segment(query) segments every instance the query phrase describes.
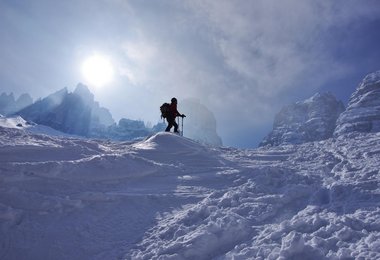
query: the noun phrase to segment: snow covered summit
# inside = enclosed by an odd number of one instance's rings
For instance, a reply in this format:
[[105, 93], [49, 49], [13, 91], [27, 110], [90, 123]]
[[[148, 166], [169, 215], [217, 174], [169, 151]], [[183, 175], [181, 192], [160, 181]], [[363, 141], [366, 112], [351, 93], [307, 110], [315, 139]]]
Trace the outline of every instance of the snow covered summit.
[[351, 97], [347, 108], [340, 116], [337, 121], [337, 126], [334, 133], [335, 136], [339, 136], [343, 134], [356, 131], [359, 132], [380, 132], [380, 71], [377, 71], [366, 76]]
[[313, 141], [323, 140], [331, 137], [335, 128], [336, 120], [341, 112], [344, 110], [344, 106], [342, 102], [337, 100], [331, 93], [317, 93], [312, 97], [304, 101], [295, 103], [284, 107], [276, 116], [275, 118], [272, 132], [260, 142], [260, 146], [270, 145], [274, 146], [282, 144], [298, 144]]

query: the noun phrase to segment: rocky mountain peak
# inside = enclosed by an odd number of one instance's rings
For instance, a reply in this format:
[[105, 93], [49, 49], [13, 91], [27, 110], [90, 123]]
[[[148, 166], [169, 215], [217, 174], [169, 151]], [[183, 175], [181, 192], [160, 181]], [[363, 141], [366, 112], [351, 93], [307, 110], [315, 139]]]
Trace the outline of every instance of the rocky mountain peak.
[[380, 71], [377, 71], [366, 76], [358, 86], [355, 92], [351, 96], [346, 110], [340, 116], [337, 121], [337, 126], [334, 132], [334, 136], [338, 136], [350, 132], [380, 132]]
[[310, 98], [303, 101], [294, 103], [283, 108], [276, 116], [274, 122], [272, 131], [260, 144], [260, 146], [271, 145], [273, 146], [283, 144], [296, 144], [313, 141], [323, 140], [332, 137], [335, 128], [335, 124], [338, 117], [344, 110], [344, 106], [342, 102], [337, 100], [331, 93], [327, 92], [328, 93], [318, 93]]
[[94, 100], [94, 96], [91, 92], [87, 86], [81, 83], [79, 83], [76, 87], [73, 93], [79, 96], [83, 100], [85, 104], [90, 106], [92, 107], [95, 101]]

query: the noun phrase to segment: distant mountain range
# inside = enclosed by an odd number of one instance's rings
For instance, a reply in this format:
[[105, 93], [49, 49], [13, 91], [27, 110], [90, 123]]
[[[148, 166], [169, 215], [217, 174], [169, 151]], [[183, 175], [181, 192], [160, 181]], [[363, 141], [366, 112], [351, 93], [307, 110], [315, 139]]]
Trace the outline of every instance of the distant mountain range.
[[23, 94], [16, 100], [12, 92], [9, 94], [3, 93], [0, 96], [0, 114], [7, 115], [14, 113], [32, 104], [33, 104], [33, 100], [29, 94]]
[[275, 146], [283, 144], [298, 144], [307, 142], [324, 140], [334, 136], [337, 137], [352, 132], [380, 132], [380, 70], [366, 76], [359, 85], [356, 90], [351, 96], [347, 107], [345, 110], [343, 103], [335, 98], [331, 93], [317, 94], [307, 100], [286, 106], [276, 115], [273, 126], [273, 130], [263, 140], [259, 146]]
[[[94, 100], [94, 96], [86, 86], [82, 84], [78, 84], [73, 92], [69, 92], [66, 87], [44, 98], [40, 99], [33, 103], [33, 101], [29, 94], [24, 94], [15, 100], [13, 93], [9, 94], [3, 93], [0, 97], [0, 114], [11, 116], [19, 115], [26, 120], [40, 125], [44, 125], [65, 133], [87, 137], [117, 140], [132, 140], [144, 138], [150, 135], [165, 129], [166, 123], [158, 123], [152, 127], [147, 127], [143, 121], [123, 118], [116, 124], [109, 110], [101, 106]], [[216, 121], [214, 115], [204, 106], [198, 102], [190, 100], [183, 102], [186, 112], [194, 115], [194, 118], [188, 117], [194, 123], [186, 124], [190, 127], [186, 130], [186, 136], [200, 142], [215, 145], [222, 145], [222, 141], [216, 132]], [[201, 119], [204, 124], [196, 123]]]
[[[276, 146], [284, 144], [298, 144], [315, 141], [319, 141], [353, 132], [380, 132], [380, 70], [366, 76], [351, 96], [347, 108], [330, 93], [318, 93], [308, 99], [285, 106], [275, 117], [272, 131], [263, 139], [259, 146]], [[94, 100], [94, 96], [84, 84], [78, 84], [74, 92], [69, 92], [66, 87], [34, 103], [29, 94], [23, 94], [16, 100], [13, 94], [0, 94], [0, 114], [7, 115], [19, 115], [28, 121], [47, 126], [65, 133], [87, 137], [117, 140], [131, 140], [140, 139], [165, 129], [166, 123], [160, 123], [148, 128], [143, 121], [123, 118], [116, 124], [108, 109], [102, 107]], [[192, 116], [186, 117], [186, 128], [185, 136], [203, 143], [221, 146], [223, 142], [217, 133], [217, 123], [214, 115], [208, 108], [195, 99], [181, 100], [181, 110]]]

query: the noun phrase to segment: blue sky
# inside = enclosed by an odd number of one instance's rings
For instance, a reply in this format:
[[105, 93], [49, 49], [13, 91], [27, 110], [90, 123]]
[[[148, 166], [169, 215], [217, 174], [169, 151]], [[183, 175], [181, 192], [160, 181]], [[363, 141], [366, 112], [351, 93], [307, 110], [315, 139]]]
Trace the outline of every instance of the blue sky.
[[218, 132], [227, 146], [256, 147], [258, 143], [271, 129], [274, 116], [284, 105], [310, 97], [316, 92], [330, 91], [345, 103], [360, 81], [366, 74], [380, 69], [380, 2], [376, 0], [338, 0], [334, 1], [292, 0], [277, 1], [271, 0], [218, 0], [159, 0], [155, 1], [141, 0], [75, 0], [62, 1], [40, 0], [29, 1], [13, 0], [0, 0], [0, 90], [18, 95], [27, 91], [34, 98], [43, 97], [64, 87], [72, 89], [80, 82], [88, 84], [81, 71], [81, 65], [90, 55], [98, 54], [108, 57], [115, 71], [112, 81], [102, 87], [89, 86], [102, 106], [107, 107], [117, 120], [123, 117], [148, 121], [154, 124], [159, 121], [158, 106], [175, 95], [178, 99], [197, 98], [214, 113], [218, 124]]

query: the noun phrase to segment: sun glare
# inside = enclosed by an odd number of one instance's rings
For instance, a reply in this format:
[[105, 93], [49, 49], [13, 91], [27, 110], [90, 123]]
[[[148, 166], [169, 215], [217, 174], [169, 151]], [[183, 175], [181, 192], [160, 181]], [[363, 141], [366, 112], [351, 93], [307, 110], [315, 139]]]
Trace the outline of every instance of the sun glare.
[[84, 77], [88, 84], [92, 86], [99, 87], [101, 87], [108, 83], [112, 80], [114, 72], [113, 67], [111, 63], [107, 57], [99, 55], [94, 55], [89, 57], [83, 62], [82, 67], [82, 72]]

